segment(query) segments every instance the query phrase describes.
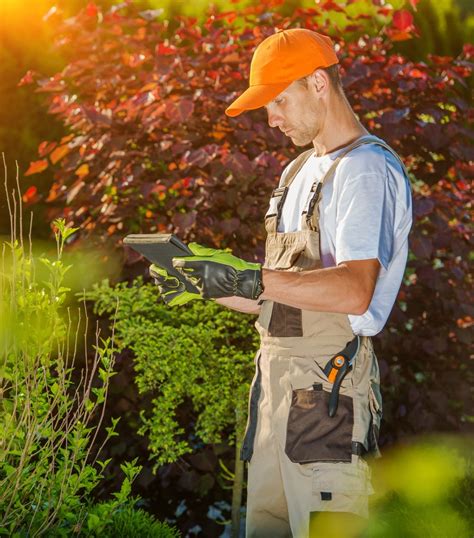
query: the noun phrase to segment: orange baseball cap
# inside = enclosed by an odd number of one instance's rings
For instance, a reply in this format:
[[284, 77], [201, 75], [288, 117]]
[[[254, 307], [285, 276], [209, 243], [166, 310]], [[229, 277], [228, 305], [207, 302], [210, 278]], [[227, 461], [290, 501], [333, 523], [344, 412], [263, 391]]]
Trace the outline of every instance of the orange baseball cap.
[[247, 110], [252, 110], [264, 106], [273, 99], [293, 82], [310, 74], [317, 68], [330, 66], [339, 63], [332, 40], [328, 37], [307, 29], [290, 29], [277, 32], [264, 40], [256, 49], [251, 61], [250, 72], [249, 88], [234, 101], [224, 112], [229, 116], [236, 116]]

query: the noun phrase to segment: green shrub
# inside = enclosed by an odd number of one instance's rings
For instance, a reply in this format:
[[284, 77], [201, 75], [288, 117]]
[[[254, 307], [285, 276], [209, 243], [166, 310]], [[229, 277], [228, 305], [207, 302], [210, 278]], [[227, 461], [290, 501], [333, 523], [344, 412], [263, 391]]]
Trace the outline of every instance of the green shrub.
[[[99, 460], [102, 445], [97, 444], [110, 379], [113, 374], [114, 357], [112, 338], [102, 339], [96, 332], [92, 356], [87, 342], [88, 322], [84, 307], [76, 309], [68, 305], [72, 294], [66, 283], [66, 274], [72, 269], [63, 258], [65, 244], [76, 230], [67, 226], [63, 220], [54, 221], [56, 244], [52, 256], [34, 255], [32, 245], [24, 243], [21, 197], [7, 198], [12, 228], [9, 241], [0, 239], [0, 536], [68, 536], [73, 528], [79, 528], [86, 516], [92, 490], [96, 487], [108, 462]], [[120, 507], [130, 495], [130, 482], [140, 469], [125, 467], [129, 474], [114, 502]], [[78, 351], [83, 344], [85, 367], [79, 368]], [[115, 420], [106, 430], [105, 441], [115, 434]]]
[[167, 525], [158, 521], [150, 514], [141, 509], [134, 507], [139, 499], [131, 497], [131, 486], [141, 469], [134, 461], [123, 464], [121, 468], [125, 475], [120, 491], [113, 494], [113, 499], [88, 506], [86, 516], [75, 528], [75, 532], [82, 537], [113, 538], [135, 538], [179, 538], [178, 532]]
[[[106, 280], [85, 295], [95, 302], [94, 310], [101, 315], [114, 313], [116, 345], [121, 349], [128, 348], [135, 354], [136, 382], [140, 393], [152, 395], [152, 407], [141, 412], [142, 424], [139, 433], [148, 436], [151, 455], [158, 465], [174, 461], [182, 455], [193, 450], [201, 441], [205, 443], [233, 442], [240, 439], [245, 422], [249, 385], [254, 369], [252, 357], [256, 350], [258, 334], [253, 325], [254, 317], [228, 310], [213, 302], [195, 301], [181, 308], [170, 308], [159, 301], [157, 288], [152, 284], [145, 284], [139, 278], [130, 286], [122, 282], [113, 288]], [[179, 411], [184, 402], [192, 407], [191, 430], [186, 431], [178, 419]]]
[[[74, 327], [71, 310], [63, 310], [69, 288], [64, 287], [64, 277], [69, 268], [61, 261], [65, 241], [75, 230], [66, 227], [64, 221], [56, 221], [57, 254], [55, 259], [43, 257], [38, 260], [17, 240], [2, 244], [2, 269], [0, 275], [0, 505], [0, 535], [14, 536], [20, 529], [29, 536], [40, 535], [55, 527], [58, 522], [76, 522], [83, 509], [83, 500], [100, 481], [102, 471], [107, 463], [92, 455], [92, 449], [100, 424], [93, 426], [92, 422], [103, 408], [114, 361], [111, 339], [96, 340], [95, 355], [89, 369], [83, 371], [79, 382], [74, 383], [74, 362], [81, 326]], [[38, 265], [46, 269], [41, 280]], [[109, 430], [109, 436], [113, 434], [113, 425]]]
[[115, 511], [110, 522], [100, 534], [100, 538], [179, 538], [180, 534], [176, 529], [156, 520], [153, 516], [142, 509], [138, 509], [129, 505]]

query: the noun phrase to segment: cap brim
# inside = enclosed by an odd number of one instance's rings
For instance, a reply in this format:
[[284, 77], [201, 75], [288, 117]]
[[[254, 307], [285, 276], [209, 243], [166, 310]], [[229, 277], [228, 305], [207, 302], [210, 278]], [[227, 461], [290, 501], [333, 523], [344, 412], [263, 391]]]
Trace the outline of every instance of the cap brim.
[[251, 86], [242, 94], [225, 110], [225, 114], [232, 117], [236, 116], [247, 110], [253, 110], [264, 106], [278, 95], [292, 83], [290, 82], [285, 82], [283, 83], [266, 85], [257, 85]]

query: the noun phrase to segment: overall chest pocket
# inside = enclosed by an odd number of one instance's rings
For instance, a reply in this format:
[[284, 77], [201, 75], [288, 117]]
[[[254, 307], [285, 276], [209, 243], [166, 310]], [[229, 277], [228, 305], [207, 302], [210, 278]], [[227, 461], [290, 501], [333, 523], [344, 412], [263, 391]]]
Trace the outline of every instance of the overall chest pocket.
[[266, 242], [265, 268], [276, 270], [299, 271], [315, 269], [321, 267], [319, 235], [317, 232], [310, 230], [306, 230], [288, 233], [273, 233], [268, 235]]
[[298, 259], [300, 258], [305, 250], [305, 243], [303, 242], [290, 245], [289, 248], [281, 248], [281, 246], [271, 245], [273, 244], [267, 240], [266, 251], [265, 267], [274, 270], [292, 270], [294, 271], [301, 270], [296, 267]]

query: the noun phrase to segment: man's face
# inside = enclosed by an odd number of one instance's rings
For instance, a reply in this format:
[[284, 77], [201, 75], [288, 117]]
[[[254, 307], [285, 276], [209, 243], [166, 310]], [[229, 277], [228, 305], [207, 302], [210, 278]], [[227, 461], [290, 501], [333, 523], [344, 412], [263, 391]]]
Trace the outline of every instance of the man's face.
[[265, 106], [268, 114], [268, 122], [271, 127], [277, 127], [287, 136], [291, 138], [293, 143], [297, 146], [304, 146], [309, 144], [321, 134], [326, 116], [326, 106], [322, 98], [318, 96], [310, 80], [307, 87], [300, 81], [295, 81], [272, 101]]

